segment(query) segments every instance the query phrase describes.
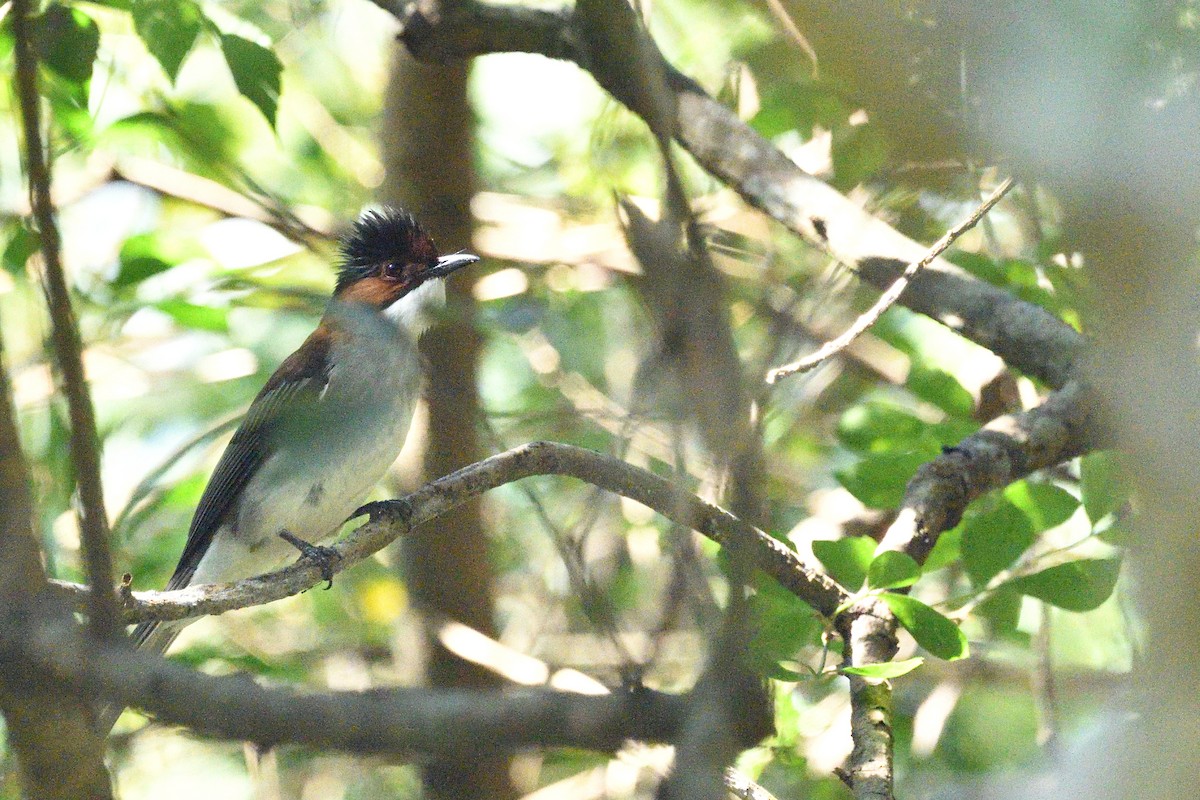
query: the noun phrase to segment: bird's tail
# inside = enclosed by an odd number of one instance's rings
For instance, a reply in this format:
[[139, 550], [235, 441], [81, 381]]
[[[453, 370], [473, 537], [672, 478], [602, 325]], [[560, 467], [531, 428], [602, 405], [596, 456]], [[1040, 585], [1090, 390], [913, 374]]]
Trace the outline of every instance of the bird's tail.
[[175, 620], [177, 621], [160, 622], [156, 621], [141, 623], [135, 628], [131, 637], [137, 650], [158, 654], [164, 653], [177, 637], [188, 622], [193, 620]]
[[[137, 625], [131, 637], [136, 649], [161, 655], [166, 651], [187, 624], [193, 619], [162, 622], [147, 622]], [[107, 704], [100, 709], [98, 720], [98, 728], [104, 735], [109, 732], [125, 708], [118, 704]]]

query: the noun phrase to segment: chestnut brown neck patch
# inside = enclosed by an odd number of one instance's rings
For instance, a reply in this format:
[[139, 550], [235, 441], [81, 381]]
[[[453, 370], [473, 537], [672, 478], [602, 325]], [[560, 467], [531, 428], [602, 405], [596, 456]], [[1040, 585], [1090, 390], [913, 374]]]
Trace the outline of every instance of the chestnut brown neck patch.
[[360, 303], [377, 308], [385, 308], [405, 292], [406, 286], [394, 280], [388, 280], [374, 274], [358, 279], [339, 289], [336, 295], [338, 301]]

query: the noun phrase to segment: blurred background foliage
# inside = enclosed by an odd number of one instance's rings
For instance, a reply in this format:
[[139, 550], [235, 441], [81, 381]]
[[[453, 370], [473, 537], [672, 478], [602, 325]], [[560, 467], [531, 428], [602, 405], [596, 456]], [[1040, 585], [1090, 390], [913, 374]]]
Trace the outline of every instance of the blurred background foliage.
[[[384, 10], [360, 0], [233, 2], [114, 0], [49, 4], [41, 18], [44, 96], [51, 112], [54, 190], [101, 432], [116, 564], [142, 589], [161, 587], [176, 561], [192, 511], [229, 430], [268, 375], [312, 328], [333, 281], [334, 236], [372, 199], [383, 178], [376, 126], [397, 25]], [[756, 402], [767, 467], [768, 531], [823, 565], [850, 590], [914, 582], [913, 596], [960, 625], [970, 654], [950, 663], [929, 654], [964, 655], [956, 631], [917, 618], [898, 658], [916, 669], [896, 682], [899, 792], [910, 798], [1031, 763], [1058, 739], [1086, 727], [1090, 712], [1137, 657], [1137, 630], [1116, 577], [1125, 502], [1114, 457], [1101, 453], [1014, 485], [973, 505], [920, 572], [872, 562], [873, 549], [915, 468], [998, 414], [1034, 406], [1045, 389], [929, 320], [896, 308], [836, 361], [766, 391], [761, 374], [841, 331], [876, 293], [748, 208], [730, 191], [682, 158], [683, 176], [726, 284], [733, 336]], [[614, 193], [656, 216], [662, 178], [657, 148], [643, 125], [574, 66], [527, 55], [490, 55], [475, 62], [470, 83], [477, 124], [476, 250], [486, 259], [473, 284], [486, 344], [480, 370], [483, 440], [494, 450], [545, 438], [617, 453], [715, 498], [719, 481], [701, 448], [640, 407], [636, 376], [653, 349], [650, 318], [632, 286], [638, 271], [624, 241]], [[677, 691], [694, 680], [724, 587], [715, 546], [700, 540], [694, 562], [670, 557], [679, 535], [643, 507], [562, 479], [538, 478], [491, 492], [485, 506], [494, 563], [501, 650], [443, 626], [446, 646], [518, 682], [615, 685], [638, 664], [648, 684]], [[813, 64], [766, 5], [738, 0], [703, 3], [662, 0], [647, 15], [650, 30], [669, 58], [800, 163], [918, 240], [931, 241], [972, 210], [996, 176], [945, 143], [914, 157], [907, 132], [854, 83], [855, 65], [832, 60], [815, 78]], [[409, 610], [398, 560], [387, 551], [318, 592], [192, 625], [173, 656], [211, 672], [249, 671], [268, 681], [349, 689], [419, 680], [421, 623]], [[51, 371], [11, 83], [0, 88], [0, 318], [36, 489], [45, 554], [55, 577], [80, 580], [79, 539], [71, 509], [64, 412]], [[757, 633], [748, 660], [773, 683], [778, 734], [744, 757], [741, 767], [781, 797], [848, 797], [832, 771], [850, 751], [848, 701], [826, 631], [800, 601], [763, 579], [751, 605]], [[412, 797], [420, 786], [411, 766], [290, 748], [264, 756], [127, 717], [113, 739], [112, 762], [121, 797]], [[1055, 198], [1027, 185], [960, 241], [952, 258], [969, 271], [1080, 326], [1079, 264], [1060, 248]], [[513, 782], [523, 793], [555, 785], [562, 796], [631, 796], [646, 789], [659, 756], [647, 749], [617, 759], [575, 751], [528, 754], [514, 761]], [[680, 569], [692, 588], [680, 612], [664, 620], [664, 599]], [[0, 62], [12, 73], [11, 29], [0, 22]], [[1, 797], [18, 797], [9, 755]], [[1164, 27], [1193, 43], [1182, 16]], [[410, 451], [396, 471], [411, 475]], [[818, 53], [838, 49], [815, 36]]]

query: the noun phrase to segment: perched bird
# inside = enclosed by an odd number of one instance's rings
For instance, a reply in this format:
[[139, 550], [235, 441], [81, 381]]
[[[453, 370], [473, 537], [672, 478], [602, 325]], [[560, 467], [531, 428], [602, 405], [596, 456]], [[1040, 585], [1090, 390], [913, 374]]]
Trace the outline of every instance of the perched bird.
[[[397, 457], [406, 438], [420, 386], [421, 362], [416, 341], [445, 300], [443, 278], [479, 259], [467, 253], [439, 256], [432, 239], [408, 212], [385, 208], [365, 211], [341, 243], [341, 265], [334, 293], [316, 330], [279, 367], [259, 392], [222, 456], [196, 508], [182, 556], [167, 587], [170, 591], [194, 584], [235, 581], [278, 567], [299, 549], [303, 557], [328, 558], [325, 550], [312, 544], [335, 534]], [[132, 635], [139, 649], [165, 652], [188, 621], [139, 624]], [[328, 579], [331, 575], [327, 559], [322, 565]]]

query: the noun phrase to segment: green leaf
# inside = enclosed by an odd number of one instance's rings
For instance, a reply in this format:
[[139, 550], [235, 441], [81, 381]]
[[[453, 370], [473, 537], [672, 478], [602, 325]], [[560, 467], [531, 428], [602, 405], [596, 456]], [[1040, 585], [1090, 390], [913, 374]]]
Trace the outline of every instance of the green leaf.
[[1117, 511], [1128, 499], [1128, 487], [1123, 477], [1123, 470], [1116, 453], [1109, 451], [1093, 452], [1083, 457], [1080, 464], [1082, 502], [1090, 520], [1094, 523], [1099, 521], [1109, 514]]
[[962, 551], [964, 565], [973, 584], [978, 587], [983, 586], [997, 574], [1012, 563], [1036, 539], [1032, 524], [1027, 516], [1012, 503], [1002, 499], [991, 508], [972, 515], [963, 525]]
[[900, 453], [872, 453], [849, 467], [836, 471], [835, 475], [843, 486], [868, 507], [880, 509], [896, 508], [901, 502], [906, 485], [920, 466], [937, 455], [936, 448], [923, 448], [916, 451]]
[[816, 540], [811, 543], [814, 555], [836, 581], [844, 587], [852, 591], [863, 585], [867, 576], [868, 569], [873, 559], [876, 542], [868, 536], [857, 536], [833, 540]]
[[822, 627], [811, 607], [786, 590], [773, 580], [765, 579], [756, 584], [756, 590], [748, 602], [752, 638], [747, 649], [747, 664], [758, 673], [777, 680], [794, 681], [804, 677], [780, 664], [784, 660], [792, 659], [802, 647], [819, 642]]
[[12, 57], [14, 49], [14, 41], [11, 23], [11, 15], [6, 14], [4, 18], [0, 20], [0, 60], [7, 62]]
[[159, 256], [154, 245], [157, 238], [150, 233], [131, 237], [124, 243], [119, 254], [119, 270], [112, 283], [114, 287], [121, 288], [135, 285], [150, 277], [170, 269], [173, 265]]
[[970, 418], [948, 417], [946, 420], [930, 425], [928, 429], [940, 446], [954, 446], [967, 437], [979, 431], [983, 426], [977, 421]]
[[83, 84], [90, 80], [99, 43], [100, 34], [96, 23], [83, 12], [54, 2], [46, 8], [45, 12], [34, 19], [34, 31], [40, 59], [52, 70], [73, 83]]
[[1032, 262], [1020, 259], [1006, 259], [999, 264], [1004, 272], [1005, 287], [1016, 292], [1040, 289], [1040, 284], [1038, 266]]
[[43, 95], [49, 102], [52, 124], [59, 129], [64, 140], [83, 144], [91, 139], [93, 128], [93, 119], [88, 110], [89, 90], [90, 81], [76, 82], [61, 77], [54, 73], [50, 73], [42, 84]]
[[173, 83], [177, 77], [180, 67], [193, 46], [204, 24], [204, 16], [199, 6], [192, 0], [134, 0], [131, 10], [135, 29], [151, 54], [157, 59]]
[[786, 683], [797, 683], [805, 681], [813, 677], [811, 672], [803, 673], [785, 667], [778, 663], [772, 663], [763, 665], [752, 663], [747, 666], [761, 677]]
[[1039, 483], [1023, 480], [1012, 484], [1003, 490], [1003, 496], [1024, 513], [1030, 521], [1034, 533], [1040, 533], [1055, 527], [1065, 522], [1073, 515], [1080, 505], [1079, 499], [1065, 489], [1049, 483]]
[[840, 671], [844, 674], [858, 675], [879, 682], [900, 677], [914, 670], [925, 662], [923, 657], [915, 657], [907, 660], [853, 667], [843, 667]]
[[1096, 537], [1101, 541], [1115, 547], [1127, 547], [1132, 540], [1133, 532], [1130, 528], [1129, 521], [1119, 516], [1113, 515], [1103, 518], [1095, 524], [1092, 530], [1092, 535]]
[[201, 256], [202, 252], [193, 240], [174, 236], [164, 232], [150, 232], [131, 236], [123, 243], [119, 255], [120, 268], [112, 283], [115, 288], [126, 288], [134, 286], [151, 277], [165, 271], [190, 258]]
[[847, 447], [861, 451], [877, 451], [881, 449], [893, 449], [902, 442], [910, 442], [920, 436], [928, 428], [927, 424], [902, 407], [888, 402], [873, 401], [853, 406], [842, 415], [838, 423], [837, 436]]
[[256, 43], [232, 34], [221, 34], [221, 48], [240, 93], [258, 107], [273, 128], [275, 124], [278, 99], [281, 89], [282, 64], [271, 50]]
[[1023, 596], [1006, 585], [1000, 587], [979, 603], [973, 611], [973, 615], [985, 621], [990, 632], [997, 636], [1015, 634], [1018, 625]]
[[878, 554], [871, 562], [868, 570], [867, 583], [870, 588], [877, 589], [899, 588], [909, 586], [916, 582], [922, 571], [916, 561], [906, 554], [896, 551], [885, 551]]
[[915, 396], [938, 407], [953, 417], [970, 418], [974, 411], [975, 404], [972, 396], [953, 375], [945, 371], [914, 363], [911, 368], [905, 385]]
[[40, 249], [40, 240], [36, 233], [24, 224], [18, 223], [12, 226], [13, 233], [4, 249], [2, 259], [4, 269], [14, 276], [23, 275], [29, 258]]
[[838, 126], [832, 131], [831, 159], [834, 172], [833, 182], [836, 187], [844, 189], [852, 188], [870, 177], [880, 169], [886, 161], [888, 155], [886, 138], [876, 124]]
[[227, 309], [199, 305], [175, 299], [156, 302], [155, 307], [171, 316], [178, 324], [184, 327], [221, 333], [228, 333]]
[[1120, 572], [1120, 559], [1087, 559], [1065, 563], [1010, 581], [1006, 585], [1022, 593], [1067, 610], [1081, 612], [1096, 609], [1111, 596]]
[[1006, 288], [1021, 299], [1053, 311], [1061, 305], [1055, 296], [1043, 284], [1041, 272], [1038, 264], [1019, 259], [1007, 259], [1001, 265], [1005, 272]]
[[969, 651], [966, 637], [955, 623], [930, 607], [909, 596], [890, 593], [884, 593], [881, 597], [890, 607], [900, 624], [908, 630], [919, 644], [934, 655], [947, 660], [952, 660], [965, 657]]
[[845, 123], [851, 110], [840, 97], [836, 87], [830, 83], [808, 80], [794, 81], [772, 81], [769, 86], [763, 87], [760, 99], [760, 110], [749, 123], [763, 136], [771, 138], [786, 132], [796, 130], [807, 140], [816, 124], [828, 130]]
[[948, 260], [963, 268], [975, 276], [992, 284], [1002, 287], [1006, 285], [1004, 269], [993, 259], [983, 254], [964, 251], [953, 250], [947, 256]]
[[962, 554], [961, 549], [963, 534], [963, 526], [960, 524], [954, 528], [941, 534], [929, 555], [926, 559], [922, 569], [926, 573], [931, 573], [959, 560]]

